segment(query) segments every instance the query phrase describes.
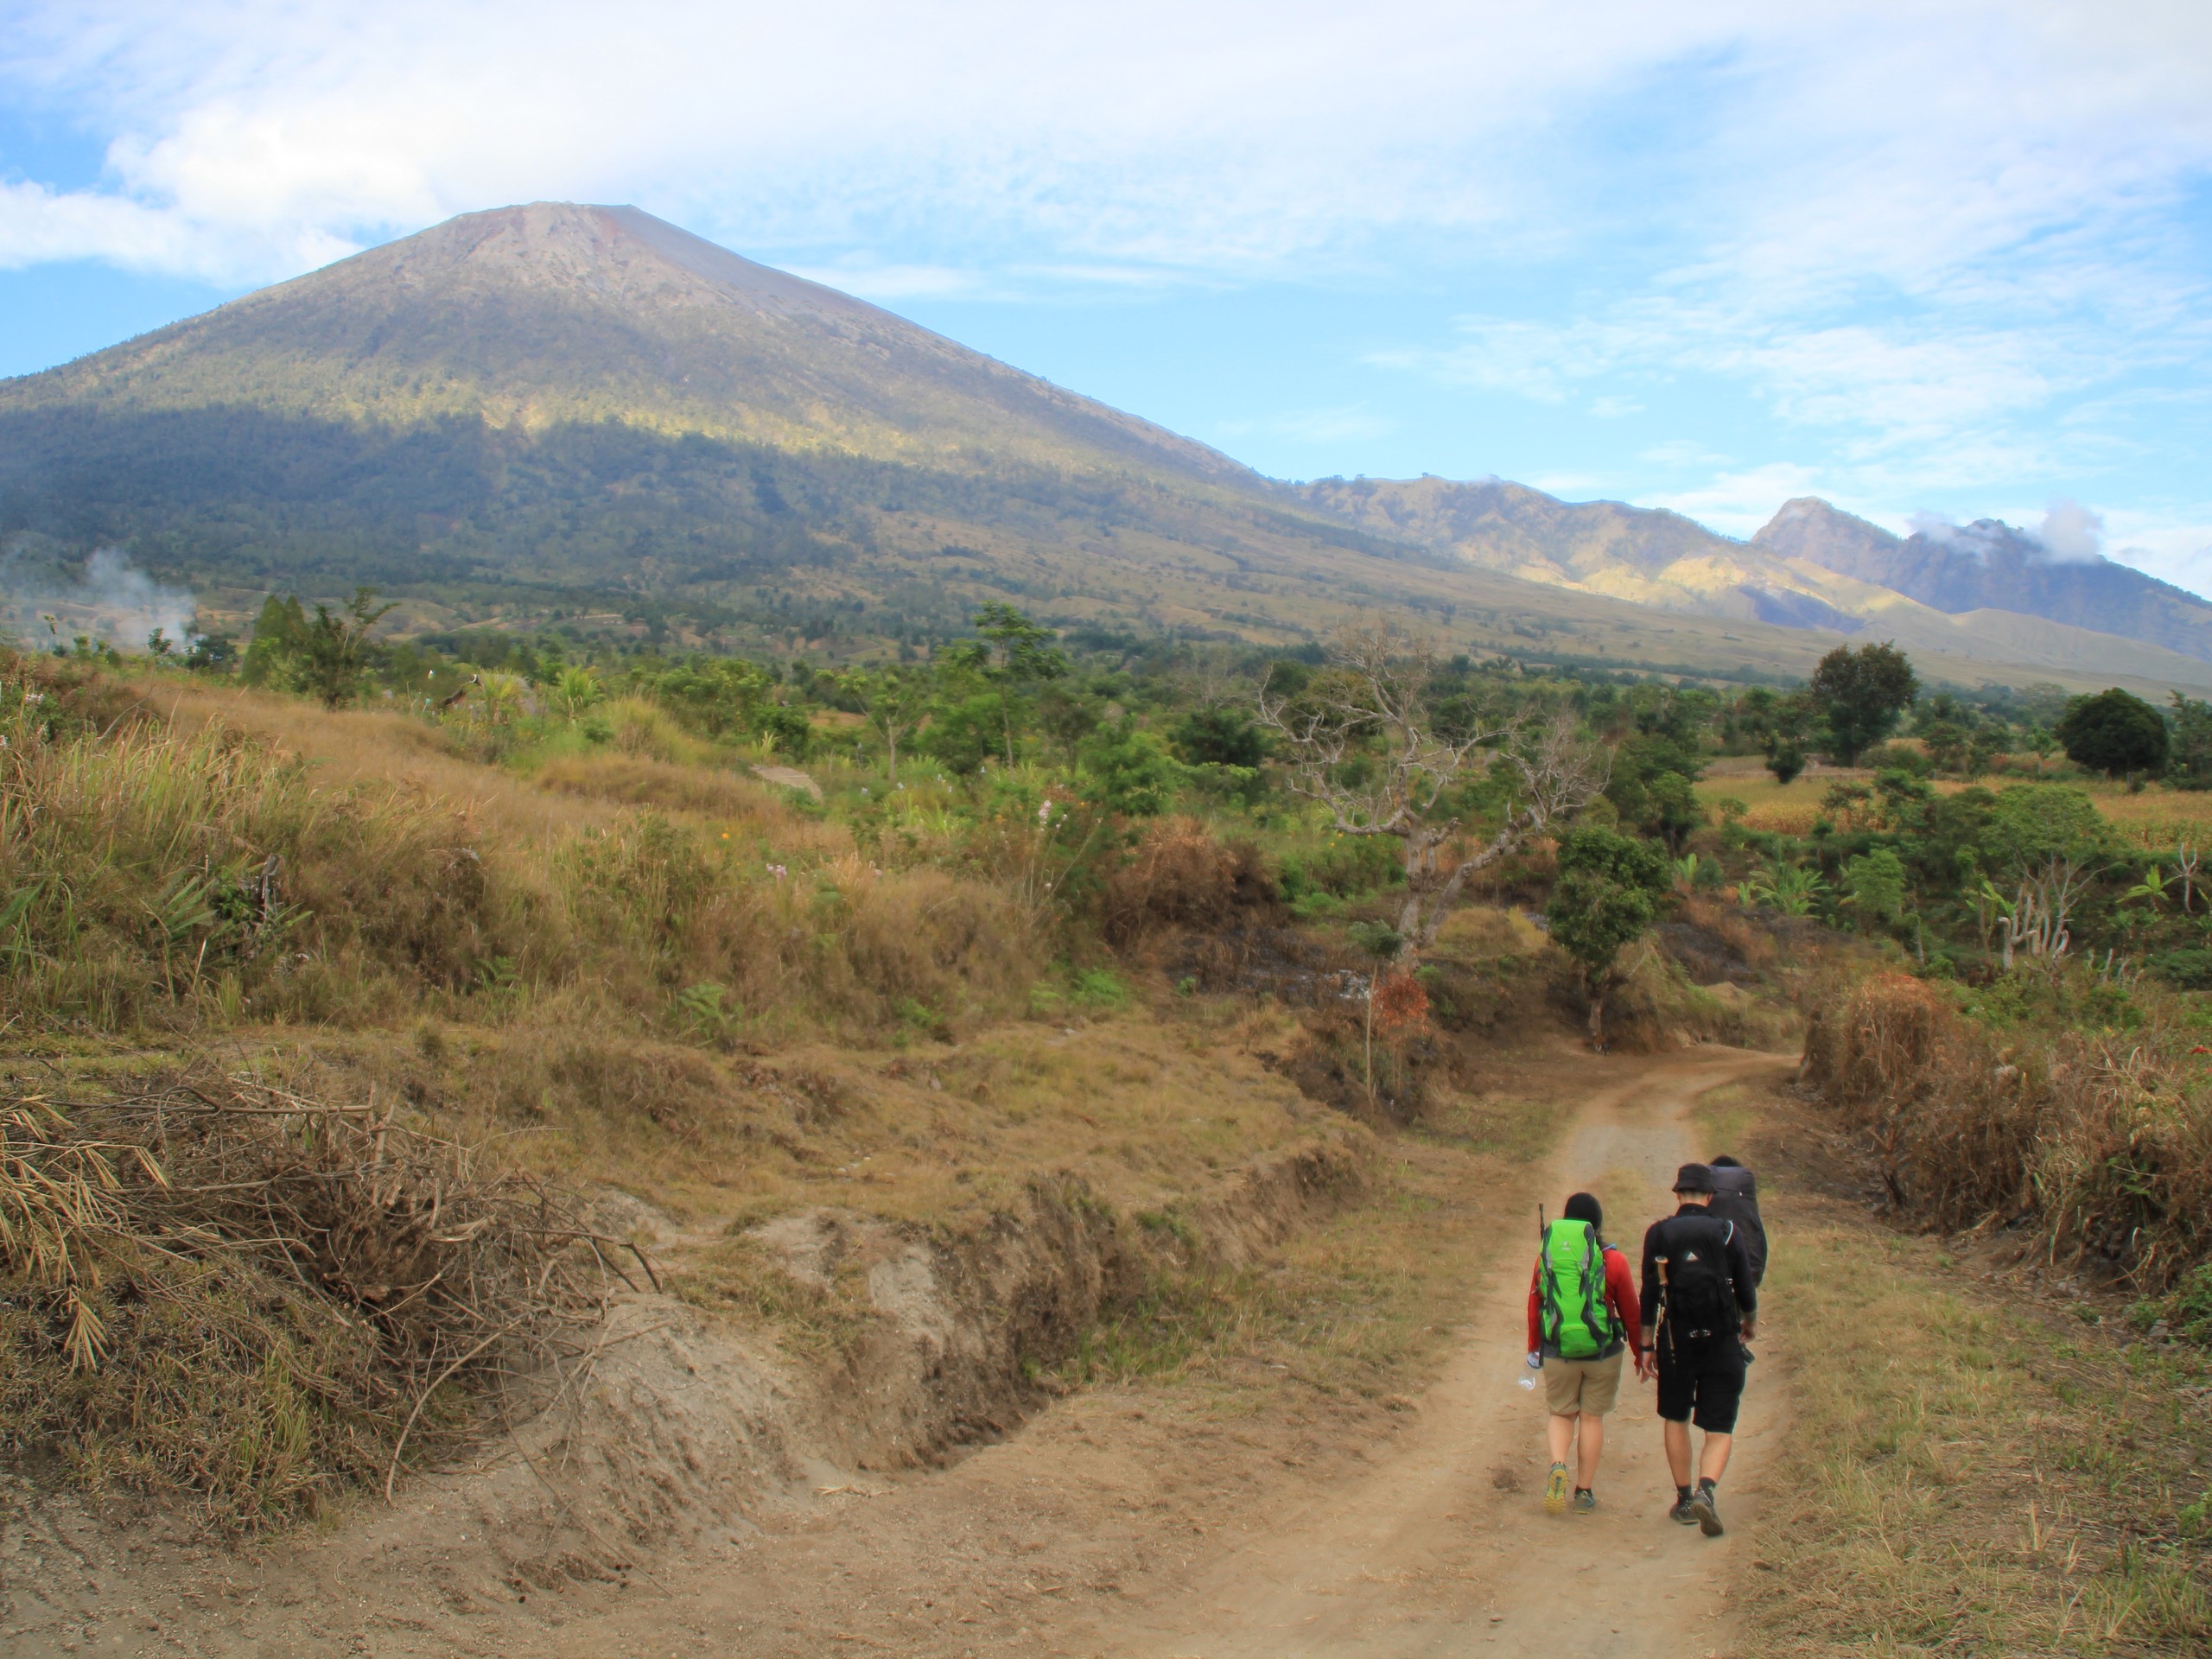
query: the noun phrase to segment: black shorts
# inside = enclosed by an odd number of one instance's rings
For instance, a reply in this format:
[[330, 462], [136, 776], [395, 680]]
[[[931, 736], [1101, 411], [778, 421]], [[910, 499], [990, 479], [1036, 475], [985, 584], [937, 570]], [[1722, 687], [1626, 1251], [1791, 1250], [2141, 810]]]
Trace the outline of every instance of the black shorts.
[[1673, 1344], [1663, 1332], [1658, 1340], [1657, 1410], [1662, 1419], [1675, 1421], [1688, 1420], [1707, 1433], [1732, 1433], [1746, 1377], [1741, 1344], [1733, 1335]]

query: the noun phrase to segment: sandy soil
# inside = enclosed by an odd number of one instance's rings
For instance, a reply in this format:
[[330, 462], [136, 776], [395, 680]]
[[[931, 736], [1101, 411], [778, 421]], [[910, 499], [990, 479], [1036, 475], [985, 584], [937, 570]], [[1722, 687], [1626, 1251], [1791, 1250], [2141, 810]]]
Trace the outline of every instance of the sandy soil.
[[296, 1533], [266, 1566], [222, 1557], [159, 1585], [56, 1534], [38, 1553], [38, 1596], [58, 1617], [9, 1640], [11, 1655], [503, 1656], [530, 1659], [714, 1656], [1067, 1654], [1128, 1659], [1268, 1659], [1503, 1652], [1694, 1656], [1733, 1651], [1731, 1588], [1754, 1563], [1763, 1511], [1759, 1478], [1787, 1408], [1787, 1309], [1765, 1326], [1722, 1506], [1730, 1535], [1714, 1541], [1664, 1519], [1670, 1493], [1649, 1388], [1624, 1387], [1591, 1516], [1544, 1515], [1541, 1395], [1522, 1389], [1523, 1309], [1537, 1199], [1552, 1208], [1579, 1185], [1605, 1195], [1614, 1236], [1630, 1248], [1646, 1222], [1670, 1207], [1663, 1189], [1676, 1164], [1694, 1154], [1688, 1109], [1705, 1089], [1786, 1067], [1776, 1058], [1708, 1048], [1677, 1056], [1582, 1058], [1560, 1069], [1562, 1103], [1582, 1100], [1573, 1128], [1526, 1196], [1529, 1232], [1446, 1319], [1465, 1319], [1467, 1336], [1420, 1396], [1380, 1402], [1319, 1397], [1256, 1376], [1229, 1388], [1193, 1384], [1085, 1391], [944, 1471], [888, 1477], [817, 1466], [751, 1523], [715, 1532], [679, 1554], [639, 1562], [620, 1581], [550, 1592], [462, 1576], [363, 1573], [358, 1548]]

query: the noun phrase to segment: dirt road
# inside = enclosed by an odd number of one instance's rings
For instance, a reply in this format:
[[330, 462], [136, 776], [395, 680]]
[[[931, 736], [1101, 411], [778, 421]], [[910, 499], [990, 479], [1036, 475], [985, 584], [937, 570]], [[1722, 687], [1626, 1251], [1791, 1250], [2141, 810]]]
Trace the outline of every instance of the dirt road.
[[[1541, 1390], [1523, 1390], [1524, 1316], [1529, 1255], [1516, 1254], [1480, 1294], [1470, 1338], [1424, 1400], [1414, 1426], [1371, 1472], [1283, 1512], [1253, 1516], [1247, 1540], [1207, 1564], [1185, 1593], [1160, 1607], [1110, 1650], [1135, 1655], [1273, 1659], [1295, 1655], [1407, 1659], [1484, 1648], [1554, 1656], [1724, 1652], [1729, 1648], [1726, 1590], [1734, 1556], [1759, 1526], [1758, 1472], [1778, 1416], [1775, 1363], [1756, 1369], [1723, 1501], [1731, 1535], [1717, 1544], [1663, 1519], [1672, 1496], [1649, 1390], [1626, 1381], [1599, 1477], [1600, 1509], [1592, 1516], [1551, 1518], [1533, 1498], [1543, 1478]], [[1642, 1067], [1592, 1099], [1550, 1168], [1543, 1192], [1553, 1214], [1567, 1192], [1587, 1187], [1605, 1199], [1612, 1236], [1633, 1255], [1643, 1223], [1670, 1208], [1666, 1190], [1679, 1163], [1714, 1150], [1693, 1147], [1685, 1117], [1698, 1093], [1736, 1077], [1777, 1068], [1763, 1056]]]
[[[1390, 1659], [1478, 1652], [1691, 1656], [1732, 1650], [1726, 1589], [1759, 1537], [1762, 1470], [1785, 1404], [1787, 1310], [1762, 1345], [1723, 1506], [1731, 1535], [1718, 1542], [1664, 1521], [1670, 1494], [1649, 1389], [1624, 1389], [1591, 1516], [1544, 1515], [1541, 1394], [1522, 1389], [1523, 1311], [1537, 1198], [1552, 1209], [1579, 1186], [1601, 1194], [1615, 1238], [1631, 1249], [1681, 1160], [1719, 1149], [1693, 1145], [1688, 1111], [1706, 1089], [1783, 1070], [1777, 1058], [1707, 1048], [1665, 1058], [1561, 1056], [1532, 1078], [1575, 1122], [1528, 1190], [1482, 1195], [1485, 1211], [1529, 1213], [1465, 1306], [1442, 1311], [1467, 1334], [1419, 1399], [1385, 1402], [1176, 1383], [1084, 1390], [945, 1470], [883, 1477], [821, 1466], [749, 1524], [640, 1563], [626, 1581], [537, 1594], [455, 1561], [443, 1575], [381, 1571], [357, 1538], [294, 1533], [264, 1567], [232, 1560], [161, 1586], [149, 1573], [69, 1568], [86, 1589], [37, 1597], [53, 1613], [16, 1627], [10, 1652], [228, 1656], [501, 1656], [501, 1659], [794, 1658], [834, 1653], [1082, 1655], [1095, 1659]], [[440, 1524], [431, 1503], [421, 1523], [467, 1539], [465, 1510]], [[36, 1554], [43, 1576], [62, 1568], [59, 1541]]]
[[[1117, 1392], [1071, 1401], [946, 1473], [917, 1478], [737, 1553], [736, 1571], [694, 1592], [681, 1629], [702, 1646], [665, 1645], [620, 1617], [550, 1645], [564, 1656], [617, 1650], [778, 1655], [890, 1649], [911, 1653], [1047, 1652], [1133, 1659], [1390, 1659], [1487, 1650], [1571, 1656], [1703, 1655], [1730, 1650], [1726, 1586], [1760, 1520], [1758, 1477], [1780, 1412], [1777, 1351], [1756, 1369], [1724, 1503], [1731, 1535], [1715, 1542], [1663, 1518], [1671, 1497], [1649, 1389], [1628, 1390], [1614, 1419], [1595, 1516], [1548, 1517], [1537, 1500], [1545, 1469], [1541, 1393], [1522, 1389], [1527, 1265], [1533, 1258], [1535, 1193], [1552, 1209], [1578, 1186], [1599, 1192], [1623, 1241], [1672, 1206], [1665, 1191], [1678, 1164], [1698, 1154], [1687, 1119], [1698, 1095], [1727, 1080], [1778, 1072], [1787, 1062], [1708, 1048], [1691, 1056], [1610, 1061], [1530, 1195], [1529, 1239], [1478, 1287], [1464, 1344], [1431, 1388], [1382, 1432], [1346, 1422], [1154, 1421], [1156, 1402], [1134, 1410]], [[1350, 1430], [1346, 1444], [1313, 1442]]]

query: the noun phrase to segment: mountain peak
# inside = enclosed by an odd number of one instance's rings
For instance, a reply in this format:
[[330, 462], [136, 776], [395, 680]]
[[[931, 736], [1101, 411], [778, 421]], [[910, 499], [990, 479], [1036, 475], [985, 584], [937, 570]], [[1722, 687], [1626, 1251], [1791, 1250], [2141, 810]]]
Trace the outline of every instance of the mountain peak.
[[405, 286], [429, 281], [475, 278], [564, 290], [615, 302], [651, 299], [657, 291], [696, 283], [759, 308], [855, 321], [893, 321], [889, 314], [832, 289], [750, 260], [633, 207], [540, 201], [464, 214], [268, 291], [271, 297], [302, 285], [353, 280], [391, 280]]
[[1751, 543], [1786, 557], [1805, 557], [1827, 565], [1827, 561], [1818, 550], [1859, 552], [1896, 547], [1901, 539], [1877, 525], [1840, 510], [1820, 497], [1808, 496], [1789, 499], [1751, 538]]

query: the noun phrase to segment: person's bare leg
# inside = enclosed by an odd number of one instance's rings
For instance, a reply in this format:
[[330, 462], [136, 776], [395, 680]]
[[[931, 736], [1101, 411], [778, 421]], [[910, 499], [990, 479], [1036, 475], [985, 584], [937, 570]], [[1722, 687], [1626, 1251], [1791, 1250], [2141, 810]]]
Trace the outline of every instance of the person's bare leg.
[[[1718, 1483], [1726, 1469], [1732, 1446], [1732, 1433], [1707, 1432], [1705, 1436], [1699, 1459], [1699, 1472], [1701, 1478]], [[1686, 1428], [1683, 1436], [1685, 1455], [1681, 1467], [1687, 1468], [1688, 1434]], [[1686, 1477], [1679, 1472], [1676, 1478], [1678, 1484], [1686, 1483]]]
[[1605, 1419], [1586, 1411], [1580, 1415], [1577, 1449], [1578, 1488], [1587, 1489], [1594, 1488], [1594, 1476], [1601, 1457], [1605, 1436]]
[[1576, 1433], [1577, 1415], [1553, 1414], [1547, 1420], [1547, 1437], [1551, 1461], [1554, 1464], [1567, 1464]]
[[1692, 1467], [1689, 1426], [1688, 1422], [1666, 1420], [1663, 1423], [1663, 1443], [1674, 1484], [1680, 1489], [1692, 1484]]

